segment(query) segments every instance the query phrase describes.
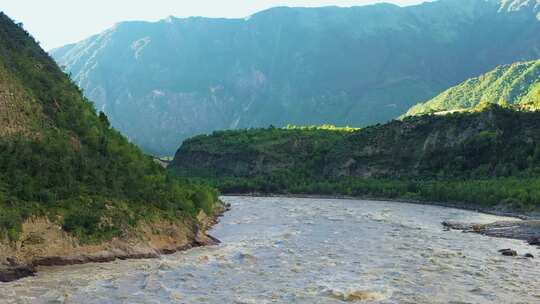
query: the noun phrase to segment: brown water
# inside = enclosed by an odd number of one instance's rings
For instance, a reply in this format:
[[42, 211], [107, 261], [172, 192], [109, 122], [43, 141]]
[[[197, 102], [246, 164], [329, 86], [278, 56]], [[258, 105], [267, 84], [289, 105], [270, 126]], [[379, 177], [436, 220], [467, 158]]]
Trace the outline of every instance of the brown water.
[[347, 301], [358, 301], [362, 303], [540, 303], [540, 260], [534, 260], [501, 256], [496, 250], [511, 247], [523, 254], [529, 252], [536, 256], [540, 254], [538, 250], [519, 241], [493, 238], [453, 231], [444, 231], [440, 223], [444, 220], [488, 222], [504, 218], [467, 211], [430, 206], [385, 202], [325, 199], [224, 197], [233, 207], [211, 233], [224, 242], [219, 246], [200, 248], [153, 260], [120, 261], [112, 263], [42, 269], [38, 276], [0, 285], [0, 303], [264, 303], [343, 303]]

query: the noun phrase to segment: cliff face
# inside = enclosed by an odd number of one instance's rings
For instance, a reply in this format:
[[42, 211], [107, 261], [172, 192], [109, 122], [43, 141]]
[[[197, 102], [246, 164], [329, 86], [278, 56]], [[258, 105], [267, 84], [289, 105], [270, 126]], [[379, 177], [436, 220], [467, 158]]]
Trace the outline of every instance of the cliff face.
[[320, 180], [344, 177], [360, 177], [411, 178], [491, 176], [507, 175], [536, 166], [540, 158], [540, 112], [517, 112], [497, 107], [491, 107], [482, 112], [441, 116], [421, 116], [375, 126], [352, 132], [345, 132], [321, 130], [277, 130], [273, 129], [221, 132], [208, 136], [202, 136], [186, 141], [179, 150], [170, 168], [183, 175], [215, 177], [262, 177], [282, 174]]
[[396, 118], [417, 102], [431, 98], [444, 89], [502, 64], [540, 58], [540, 22], [537, 16], [539, 8], [534, 1], [441, 0], [416, 6], [402, 7], [386, 4], [347, 8], [273, 8], [245, 19], [169, 18], [156, 23], [127, 22], [86, 40], [51, 52], [58, 63], [66, 68], [99, 110], [106, 112], [113, 125], [148, 152], [171, 155], [185, 138], [217, 130], [269, 126], [325, 124], [364, 126]]
[[540, 142], [540, 125], [534, 120], [539, 117], [539, 113], [522, 113], [496, 108], [492, 108], [482, 112], [471, 114], [457, 114], [444, 117], [428, 116], [394, 122], [362, 131], [347, 138], [344, 143], [331, 152], [325, 171], [329, 176], [392, 177], [452, 176], [463, 174], [469, 176], [477, 171], [484, 176], [492, 176], [499, 170], [510, 170], [515, 158], [524, 157], [524, 161], [537, 147]]
[[249, 177], [292, 171], [307, 171], [311, 173], [320, 172], [320, 166], [326, 152], [334, 146], [340, 144], [348, 132], [346, 131], [311, 129], [282, 129], [272, 128], [231, 131], [219, 131], [209, 136], [203, 135], [185, 141], [178, 151], [169, 168], [183, 175], [192, 176], [226, 176]]

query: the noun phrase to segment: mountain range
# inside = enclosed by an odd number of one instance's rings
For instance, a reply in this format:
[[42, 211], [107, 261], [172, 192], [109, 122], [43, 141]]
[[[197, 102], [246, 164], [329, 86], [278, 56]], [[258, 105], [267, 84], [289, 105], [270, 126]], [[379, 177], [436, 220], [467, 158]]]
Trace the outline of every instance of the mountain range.
[[172, 17], [156, 22], [123, 22], [106, 31], [78, 43], [52, 50], [51, 54], [95, 104], [98, 110], [105, 112], [114, 126], [145, 151], [157, 155], [172, 155], [184, 139], [216, 130], [291, 124], [301, 125], [322, 124], [349, 125], [359, 127], [390, 120], [401, 115], [418, 102], [428, 100], [449, 87], [493, 69], [499, 65], [538, 59], [540, 55], [540, 6], [538, 0], [440, 0], [414, 6], [402, 7], [386, 4], [346, 8], [331, 7], [317, 8], [273, 8], [242, 19], [216, 19], [196, 17], [181, 19]]

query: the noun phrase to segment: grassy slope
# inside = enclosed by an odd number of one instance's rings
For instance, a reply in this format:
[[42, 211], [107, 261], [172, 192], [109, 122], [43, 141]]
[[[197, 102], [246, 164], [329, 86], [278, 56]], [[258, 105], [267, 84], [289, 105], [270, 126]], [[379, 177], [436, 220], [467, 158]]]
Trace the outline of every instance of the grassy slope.
[[414, 106], [406, 114], [406, 116], [451, 111], [475, 110], [491, 103], [502, 105], [512, 105], [517, 108], [531, 110], [536, 110], [540, 109], [540, 60], [534, 61], [522, 62], [501, 66], [485, 74], [475, 78], [472, 78], [458, 85], [447, 90], [431, 100]]
[[422, 116], [375, 126], [352, 132], [317, 130], [258, 129], [238, 131], [217, 132], [210, 136], [200, 136], [185, 142], [178, 152], [172, 164], [171, 169], [184, 176], [205, 180], [225, 192], [241, 192], [335, 194], [391, 198], [409, 198], [439, 201], [455, 201], [466, 202], [473, 206], [492, 206], [501, 204], [505, 208], [529, 210], [539, 208], [540, 194], [540, 113], [519, 112], [497, 107], [491, 107], [482, 112], [457, 114], [446, 116]]
[[168, 176], [166, 172], [116, 131], [110, 128], [105, 115], [97, 116], [91, 103], [83, 97], [80, 91], [28, 34], [5, 15], [0, 13], [0, 206], [0, 238], [17, 239], [23, 221], [33, 216], [46, 216], [62, 225], [63, 229], [77, 236], [84, 241], [98, 241], [122, 235], [143, 219], [164, 218], [173, 220], [192, 219], [200, 208], [210, 212], [217, 193], [208, 188], [189, 185]]

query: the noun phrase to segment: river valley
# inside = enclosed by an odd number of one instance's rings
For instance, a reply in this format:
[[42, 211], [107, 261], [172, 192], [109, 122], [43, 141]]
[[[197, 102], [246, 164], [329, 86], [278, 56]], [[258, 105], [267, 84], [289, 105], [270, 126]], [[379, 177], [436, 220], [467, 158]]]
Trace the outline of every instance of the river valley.
[[36, 276], [0, 285], [0, 303], [273, 303], [339, 303], [350, 302], [371, 303], [540, 303], [540, 259], [502, 256], [497, 250], [511, 247], [522, 255], [528, 252], [538, 257], [540, 250], [521, 241], [445, 230], [440, 222], [447, 221], [487, 223], [506, 219], [496, 216], [449, 208], [401, 203], [353, 200], [289, 198], [223, 197], [233, 207], [209, 233], [222, 241], [221, 245], [195, 249], [151, 260], [118, 261], [110, 263], [44, 268]]

